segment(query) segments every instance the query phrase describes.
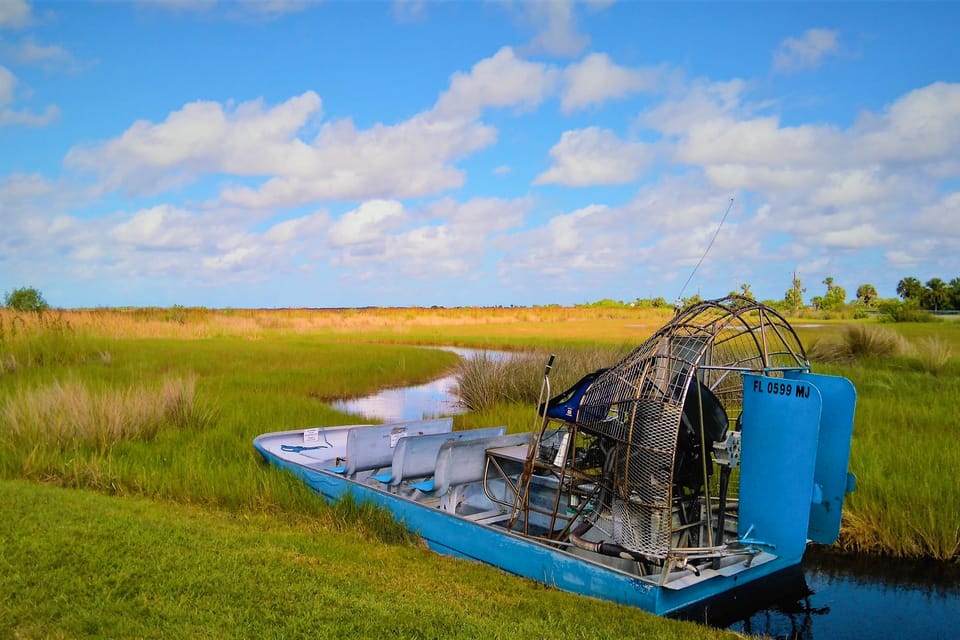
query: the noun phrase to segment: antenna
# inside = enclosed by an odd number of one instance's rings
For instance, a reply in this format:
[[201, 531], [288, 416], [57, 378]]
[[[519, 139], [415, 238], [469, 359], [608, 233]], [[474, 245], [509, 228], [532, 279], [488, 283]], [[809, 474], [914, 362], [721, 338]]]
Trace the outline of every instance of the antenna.
[[701, 257], [683, 286], [677, 298], [678, 304], [678, 308], [684, 292], [699, 267], [712, 247], [733, 205], [734, 199], [732, 196], [729, 200], [728, 206], [724, 214], [717, 229]]

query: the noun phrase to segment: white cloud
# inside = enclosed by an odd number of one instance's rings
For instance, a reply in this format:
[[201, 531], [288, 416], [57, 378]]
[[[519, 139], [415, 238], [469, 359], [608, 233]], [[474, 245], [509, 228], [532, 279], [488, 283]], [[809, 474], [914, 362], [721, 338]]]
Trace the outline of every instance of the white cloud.
[[625, 97], [630, 94], [654, 89], [660, 72], [650, 69], [631, 69], [614, 64], [605, 53], [593, 53], [579, 62], [569, 65], [563, 72], [564, 87], [561, 94], [561, 105], [564, 111], [569, 112], [599, 104], [608, 100]]
[[821, 207], [840, 207], [861, 204], [875, 203], [895, 196], [904, 187], [893, 177], [883, 175], [877, 167], [871, 169], [867, 168], [855, 168], [831, 173], [811, 191], [809, 201], [811, 205]]
[[910, 221], [910, 226], [915, 228], [918, 233], [931, 237], [944, 238], [942, 239], [952, 238], [955, 243], [960, 241], [960, 191], [946, 194], [934, 202], [921, 209], [916, 216], [912, 217]]
[[130, 245], [143, 249], [179, 249], [196, 248], [202, 243], [198, 229], [200, 221], [192, 213], [167, 205], [159, 205], [133, 214], [128, 220], [115, 226], [109, 234], [111, 239], [117, 242]]
[[30, 174], [18, 174], [7, 175], [0, 180], [0, 206], [5, 208], [12, 202], [48, 194], [54, 189], [45, 177], [38, 173]]
[[[202, 266], [205, 270], [213, 272], [238, 273], [259, 270], [266, 271], [269, 264], [269, 253], [262, 247], [250, 245], [233, 248], [221, 253], [203, 258], [201, 262]], [[261, 279], [267, 276], [264, 272]]]
[[440, 96], [433, 111], [434, 116], [442, 119], [457, 118], [477, 118], [484, 109], [490, 107], [515, 107], [531, 109], [539, 105], [554, 89], [559, 78], [559, 71], [545, 64], [518, 59], [510, 47], [503, 47], [493, 56], [477, 62], [468, 73], [458, 72], [451, 76], [449, 89]]
[[35, 113], [25, 110], [3, 109], [0, 113], [0, 127], [20, 125], [31, 127], [45, 127], [59, 120], [61, 113], [59, 108], [55, 105], [49, 105], [40, 113]]
[[423, 20], [426, 16], [426, 6], [427, 4], [425, 0], [394, 0], [392, 5], [395, 19], [401, 23], [409, 23]]
[[691, 83], [683, 83], [676, 80], [671, 80], [671, 90], [669, 97], [655, 107], [642, 114], [639, 120], [641, 125], [661, 131], [664, 135], [673, 136], [685, 134], [695, 125], [708, 121], [731, 115], [741, 109], [742, 98], [747, 88], [747, 83], [739, 78], [723, 82], [712, 82], [697, 80]]
[[32, 38], [28, 37], [15, 44], [7, 45], [3, 47], [11, 58], [22, 64], [39, 66], [48, 71], [63, 69], [70, 71], [78, 70], [82, 67], [75, 59], [70, 52], [59, 45], [40, 45]]
[[3, 0], [0, 4], [0, 28], [21, 28], [30, 24], [31, 20], [31, 6], [24, 0]]
[[492, 143], [496, 135], [495, 130], [482, 124], [436, 121], [422, 114], [394, 126], [379, 125], [359, 132], [349, 120], [342, 120], [325, 126], [311, 145], [296, 143], [301, 162], [295, 165], [278, 164], [273, 171], [278, 176], [268, 180], [258, 188], [234, 187], [225, 189], [221, 196], [224, 202], [249, 207], [293, 206], [323, 199], [361, 199], [381, 197], [416, 197], [462, 186], [465, 174], [450, 163]]
[[825, 29], [809, 29], [799, 38], [787, 38], [780, 44], [773, 57], [773, 70], [785, 73], [815, 68], [819, 66], [824, 56], [839, 51], [839, 36], [837, 31]]
[[269, 228], [263, 235], [264, 240], [273, 243], [287, 243], [298, 240], [305, 240], [316, 239], [323, 234], [329, 225], [329, 215], [323, 211], [319, 211], [312, 214], [280, 222]]
[[345, 214], [331, 226], [328, 235], [329, 243], [334, 246], [357, 245], [379, 240], [402, 224], [406, 218], [402, 204], [398, 201], [384, 200], [372, 200], [363, 203], [356, 209]]
[[960, 83], [949, 83], [939, 82], [912, 91], [896, 100], [880, 115], [866, 113], [861, 115], [849, 134], [857, 140], [855, 150], [861, 158], [898, 163], [960, 157]]
[[535, 179], [534, 184], [539, 185], [552, 183], [567, 186], [584, 186], [622, 184], [635, 181], [654, 158], [651, 145], [621, 141], [611, 130], [590, 127], [586, 129], [564, 132], [560, 140], [550, 151], [553, 165]]
[[324, 123], [313, 140], [302, 139], [300, 132], [320, 118], [321, 98], [311, 90], [268, 109], [259, 99], [234, 106], [205, 101], [189, 103], [159, 123], [138, 121], [119, 137], [94, 145], [73, 147], [64, 161], [69, 168], [97, 174], [105, 191], [120, 189], [132, 194], [153, 194], [194, 182], [204, 175], [223, 174], [265, 180], [259, 184], [226, 184], [219, 197], [222, 204], [254, 208], [293, 206], [329, 199], [403, 198], [430, 195], [462, 186], [466, 175], [453, 163], [495, 142], [498, 131], [476, 119], [488, 107], [533, 108], [554, 91], [559, 73], [555, 68], [518, 59], [510, 48], [504, 48], [492, 57], [479, 61], [469, 73], [453, 74], [449, 89], [441, 95], [434, 108], [393, 125], [380, 123], [359, 131], [348, 118]]
[[194, 102], [171, 114], [160, 124], [138, 121], [119, 137], [99, 145], [71, 148], [64, 161], [68, 167], [99, 174], [108, 189], [122, 188], [133, 193], [152, 193], [170, 185], [190, 183], [202, 174], [218, 172], [246, 175], [261, 175], [277, 171], [295, 172], [307, 162], [310, 149], [296, 137], [297, 131], [320, 112], [321, 100], [314, 92], [307, 92], [270, 109], [264, 109], [262, 100], [241, 103], [231, 113], [215, 102]]
[[[752, 114], [756, 107], [743, 104], [738, 94], [691, 87], [691, 100], [673, 99], [680, 111], [669, 111], [664, 105], [643, 116], [646, 125], [660, 125], [674, 143], [674, 159], [700, 171], [715, 187], [746, 192], [765, 214], [752, 222], [755, 231], [791, 239], [791, 249], [814, 255], [824, 250], [849, 251], [871, 247], [911, 246], [911, 240], [931, 232], [923, 230], [930, 222], [903, 225], [903, 216], [912, 211], [927, 211], [942, 189], [943, 180], [960, 176], [960, 84], [938, 83], [908, 92], [879, 112], [862, 112], [853, 125], [845, 129], [820, 123], [784, 126], [776, 116]], [[943, 253], [953, 232], [938, 226], [936, 244]], [[689, 105], [689, 113], [701, 114], [696, 119], [682, 114]], [[946, 216], [942, 213], [922, 219], [931, 220]]]
[[881, 233], [873, 224], [864, 223], [850, 228], [828, 231], [819, 235], [824, 246], [852, 249], [863, 249], [886, 244], [896, 239], [896, 234]]
[[507, 199], [488, 197], [486, 198], [476, 198], [460, 203], [451, 198], [445, 198], [428, 206], [425, 211], [430, 217], [442, 220], [451, 227], [472, 235], [478, 240], [491, 233], [505, 231], [520, 226], [523, 222], [524, 216], [533, 206], [530, 198]]
[[[778, 118], [767, 117], [738, 121], [728, 116], [692, 124], [677, 149], [677, 159], [692, 164], [772, 164], [796, 167], [815, 163], [842, 150], [836, 148], [836, 130], [831, 127], [812, 125], [804, 125], [793, 127], [781, 127]], [[825, 148], [826, 144], [835, 148]]]
[[707, 165], [703, 169], [705, 174], [710, 180], [712, 184], [725, 189], [736, 190], [795, 190], [807, 188], [817, 185], [823, 176], [823, 172], [813, 168], [799, 168], [801, 169], [738, 164], [723, 163]]
[[623, 211], [597, 204], [552, 217], [542, 226], [514, 234], [509, 238], [508, 252], [498, 264], [500, 276], [504, 281], [515, 283], [527, 280], [531, 276], [541, 279], [539, 286], [549, 288], [567, 286], [571, 280], [587, 279], [578, 283], [581, 289], [584, 282], [622, 272], [629, 268], [626, 249], [632, 234], [631, 228], [622, 223]]
[[17, 81], [13, 73], [8, 69], [0, 65], [0, 107], [4, 107], [13, 101], [14, 91]]
[[545, 0], [537, 2], [525, 2], [521, 5], [526, 11], [529, 19], [539, 31], [530, 44], [532, 50], [553, 55], [570, 57], [578, 55], [590, 44], [590, 38], [579, 32], [575, 14], [576, 4], [571, 0]]
[[309, 7], [312, 3], [308, 0], [261, 0], [246, 2], [237, 2], [221, 0], [145, 0], [138, 4], [145, 6], [180, 13], [205, 13], [212, 17], [232, 20], [256, 18], [270, 20], [287, 14], [301, 11]]
[[[532, 205], [528, 198], [513, 200], [482, 198], [459, 202], [451, 198], [443, 198], [401, 219], [388, 211], [384, 215], [381, 204], [368, 217], [375, 221], [360, 225], [360, 215], [350, 223], [351, 233], [360, 241], [350, 244], [340, 244], [331, 258], [331, 264], [347, 269], [351, 278], [395, 280], [398, 275], [412, 279], [457, 277], [462, 278], [474, 277], [482, 265], [491, 242], [522, 224], [525, 215]], [[407, 223], [423, 217], [428, 223], [409, 228]], [[387, 225], [379, 222], [382, 217], [388, 220]]]

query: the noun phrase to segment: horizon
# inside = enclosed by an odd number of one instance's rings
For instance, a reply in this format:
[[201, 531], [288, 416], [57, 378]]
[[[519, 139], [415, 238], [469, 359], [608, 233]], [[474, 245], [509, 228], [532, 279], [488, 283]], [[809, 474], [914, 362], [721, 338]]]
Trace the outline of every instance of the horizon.
[[35, 286], [53, 308], [200, 307], [215, 309], [316, 309], [580, 306], [603, 300], [721, 298], [747, 284], [756, 300], [782, 300], [796, 271], [809, 298], [823, 294], [827, 277], [854, 298], [858, 285], [873, 284], [880, 298], [895, 298], [898, 280], [960, 277], [960, 38], [960, 4], [660, 3], [587, 2], [467, 3], [417, 2], [321, 3], [297, 0], [109, 3], [1, 1], [0, 10], [0, 238], [0, 292]]

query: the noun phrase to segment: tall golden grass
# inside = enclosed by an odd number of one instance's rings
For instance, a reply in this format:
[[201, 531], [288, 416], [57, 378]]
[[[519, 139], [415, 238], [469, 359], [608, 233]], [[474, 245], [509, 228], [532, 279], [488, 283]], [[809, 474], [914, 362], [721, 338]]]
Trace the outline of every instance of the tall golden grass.
[[162, 427], [170, 426], [180, 428], [203, 425], [208, 419], [195, 403], [195, 378], [166, 378], [158, 389], [135, 387], [117, 390], [94, 391], [85, 384], [76, 380], [58, 381], [40, 388], [20, 388], [0, 406], [0, 437], [7, 446], [53, 448], [62, 451], [80, 444], [102, 453], [119, 441], [134, 439], [152, 439]]
[[87, 337], [200, 339], [223, 335], [256, 337], [268, 332], [307, 333], [323, 330], [373, 331], [396, 327], [450, 327], [474, 325], [498, 325], [522, 323], [557, 323], [609, 319], [635, 323], [645, 329], [658, 327], [670, 313], [665, 311], [624, 308], [601, 309], [550, 306], [542, 307], [374, 308], [352, 309], [240, 309], [174, 308], [120, 308], [57, 310], [41, 314], [17, 312], [0, 307], [0, 343], [24, 338], [48, 329], [55, 321], [76, 334]]

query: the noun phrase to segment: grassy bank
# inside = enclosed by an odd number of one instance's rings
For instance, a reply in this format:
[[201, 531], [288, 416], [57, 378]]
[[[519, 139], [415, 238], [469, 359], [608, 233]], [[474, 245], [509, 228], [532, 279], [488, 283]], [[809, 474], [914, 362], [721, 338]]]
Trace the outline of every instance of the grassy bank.
[[717, 638], [735, 635], [655, 617], [633, 609], [555, 592], [482, 565], [429, 554], [412, 545], [379, 541], [335, 526], [328, 519], [228, 512], [135, 499], [117, 499], [82, 491], [69, 491], [14, 481], [0, 482], [0, 536], [5, 542], [0, 580], [0, 637], [23, 638], [266, 638], [342, 637], [451, 638], [584, 637]]

